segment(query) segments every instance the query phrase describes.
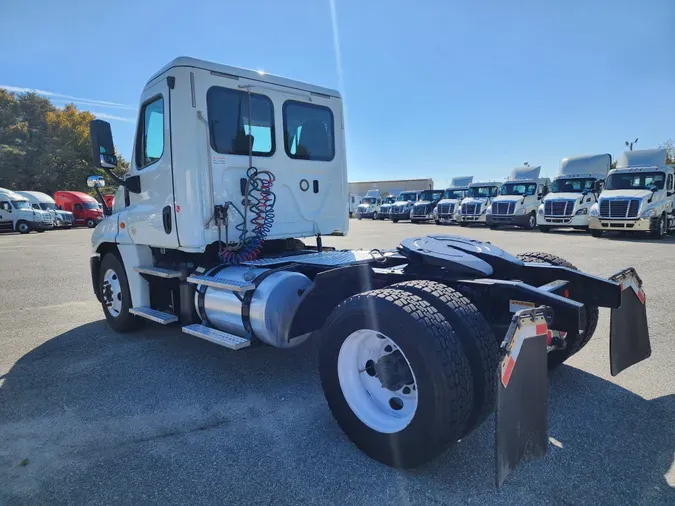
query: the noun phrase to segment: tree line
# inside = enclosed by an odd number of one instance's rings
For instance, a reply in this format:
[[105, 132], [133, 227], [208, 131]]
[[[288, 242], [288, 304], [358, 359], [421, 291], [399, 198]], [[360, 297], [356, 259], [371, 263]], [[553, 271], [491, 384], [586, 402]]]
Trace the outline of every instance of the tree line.
[[[89, 122], [96, 118], [90, 112], [80, 110], [73, 104], [68, 104], [62, 109], [55, 107], [48, 99], [31, 92], [12, 93], [0, 88], [0, 187], [16, 190], [40, 191], [50, 195], [59, 190], [73, 190], [91, 192], [86, 183], [87, 176], [98, 173], [92, 164], [91, 147], [89, 136]], [[128, 170], [128, 163], [119, 156], [118, 173]], [[107, 178], [108, 183], [114, 183]]]

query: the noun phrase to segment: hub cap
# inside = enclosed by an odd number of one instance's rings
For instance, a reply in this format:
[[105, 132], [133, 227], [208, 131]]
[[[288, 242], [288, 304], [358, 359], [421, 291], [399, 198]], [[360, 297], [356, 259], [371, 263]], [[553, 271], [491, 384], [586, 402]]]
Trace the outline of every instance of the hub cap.
[[102, 298], [107, 310], [111, 316], [116, 317], [120, 314], [122, 307], [122, 293], [118, 275], [112, 269], [108, 269], [104, 275], [102, 290]]
[[529, 224], [530, 228], [534, 228], [536, 224], [536, 221], [534, 216], [530, 215], [529, 222]]
[[351, 333], [341, 346], [338, 357], [338, 379], [345, 399], [354, 413], [361, 421], [372, 429], [382, 433], [394, 433], [403, 430], [412, 420], [416, 411], [418, 402], [418, 393], [415, 376], [405, 355], [390, 338], [374, 330], [363, 329]]

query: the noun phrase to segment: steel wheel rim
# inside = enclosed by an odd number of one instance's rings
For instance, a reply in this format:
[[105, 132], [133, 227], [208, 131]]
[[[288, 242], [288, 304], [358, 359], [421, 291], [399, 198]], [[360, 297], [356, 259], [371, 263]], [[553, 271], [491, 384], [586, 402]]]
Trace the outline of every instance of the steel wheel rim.
[[18, 228], [19, 230], [19, 232], [24, 232], [29, 230], [29, 226], [25, 223], [21, 223]]
[[535, 218], [531, 215], [530, 216], [530, 228], [534, 228], [534, 227], [536, 224]]
[[118, 317], [122, 309], [122, 293], [118, 274], [112, 269], [108, 269], [104, 275], [102, 290], [102, 295], [106, 309], [111, 316]]
[[[407, 358], [400, 348], [390, 338], [379, 332], [369, 329], [360, 329], [347, 336], [340, 349], [337, 363], [338, 377], [343, 396], [354, 414], [366, 425], [377, 432], [389, 434], [399, 432], [407, 427], [414, 417], [418, 404], [418, 392], [416, 378]], [[399, 367], [398, 371], [408, 370], [410, 377], [406, 380], [396, 381], [396, 376], [383, 374], [382, 359], [394, 360]], [[383, 381], [395, 381], [403, 386], [391, 385], [395, 390], [383, 386]]]

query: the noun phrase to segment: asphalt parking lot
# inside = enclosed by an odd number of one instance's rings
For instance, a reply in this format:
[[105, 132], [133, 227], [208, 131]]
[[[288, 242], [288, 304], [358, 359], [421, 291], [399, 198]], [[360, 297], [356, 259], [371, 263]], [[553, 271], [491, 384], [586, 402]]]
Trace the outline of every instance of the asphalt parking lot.
[[653, 357], [612, 379], [608, 359], [609, 311], [601, 311], [600, 324], [590, 344], [550, 376], [550, 433], [563, 447], [550, 446], [548, 456], [520, 467], [498, 492], [494, 487], [492, 419], [434, 462], [412, 471], [394, 470], [368, 458], [352, 445], [333, 420], [321, 392], [312, 343], [286, 352], [263, 346], [234, 352], [183, 334], [178, 327], [149, 326], [136, 334], [116, 335], [107, 326], [91, 288], [88, 267], [90, 231], [85, 229], [26, 235], [0, 235], [0, 504], [468, 504], [675, 504], [675, 312], [675, 236], [659, 241], [617, 237], [598, 239], [576, 232], [550, 234], [352, 220], [349, 237], [324, 239], [325, 244], [348, 248], [392, 248], [404, 237], [434, 233], [460, 234], [489, 241], [513, 253], [537, 250], [561, 255], [585, 271], [606, 277], [625, 266], [635, 266], [645, 283]]

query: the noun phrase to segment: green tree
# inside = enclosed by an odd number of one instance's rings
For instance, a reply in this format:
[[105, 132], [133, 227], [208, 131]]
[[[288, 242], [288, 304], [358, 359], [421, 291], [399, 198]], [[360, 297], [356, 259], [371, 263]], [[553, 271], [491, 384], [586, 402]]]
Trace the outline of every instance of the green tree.
[[665, 148], [667, 151], [667, 164], [675, 164], [675, 139], [668, 139], [659, 146], [661, 148]]

